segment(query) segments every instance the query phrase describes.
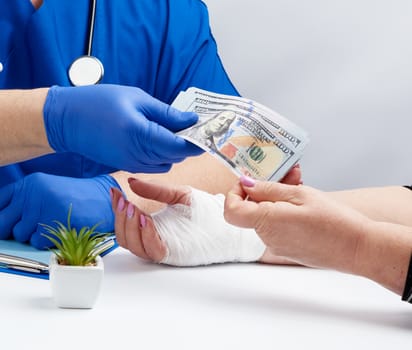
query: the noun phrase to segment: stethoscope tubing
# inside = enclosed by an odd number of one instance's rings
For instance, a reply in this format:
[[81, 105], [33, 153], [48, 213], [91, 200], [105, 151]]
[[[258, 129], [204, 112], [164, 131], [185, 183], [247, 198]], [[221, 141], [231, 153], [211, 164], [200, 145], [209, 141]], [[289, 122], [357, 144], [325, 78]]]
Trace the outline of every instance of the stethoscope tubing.
[[88, 39], [87, 52], [87, 56], [91, 56], [92, 51], [92, 47], [94, 32], [95, 23], [96, 11], [96, 0], [91, 0], [90, 4], [90, 8], [89, 12], [90, 14]]

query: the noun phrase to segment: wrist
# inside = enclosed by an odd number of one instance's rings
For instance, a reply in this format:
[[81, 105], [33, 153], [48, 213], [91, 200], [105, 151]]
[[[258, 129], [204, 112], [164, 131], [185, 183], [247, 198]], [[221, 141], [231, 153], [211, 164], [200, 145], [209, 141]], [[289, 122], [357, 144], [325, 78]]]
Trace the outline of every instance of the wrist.
[[370, 279], [378, 283], [399, 295], [403, 293], [409, 265], [412, 247], [412, 235], [411, 228], [400, 225], [382, 222], [372, 222], [369, 227], [368, 232], [359, 247], [356, 266], [354, 273]]
[[36, 123], [34, 126], [35, 133], [33, 141], [33, 144], [45, 150], [45, 153], [51, 151], [51, 149], [48, 142], [43, 120], [43, 108], [49, 88], [39, 88], [31, 91], [27, 96], [27, 102], [28, 108], [32, 108], [32, 112], [29, 111], [28, 115], [32, 114], [35, 115]]
[[64, 113], [63, 108], [59, 105], [57, 96], [60, 88], [56, 86], [49, 87], [46, 98], [45, 99], [43, 110], [43, 115], [44, 127], [46, 134], [48, 142], [51, 148], [57, 152], [74, 151], [67, 148], [64, 143], [63, 130], [63, 125]]

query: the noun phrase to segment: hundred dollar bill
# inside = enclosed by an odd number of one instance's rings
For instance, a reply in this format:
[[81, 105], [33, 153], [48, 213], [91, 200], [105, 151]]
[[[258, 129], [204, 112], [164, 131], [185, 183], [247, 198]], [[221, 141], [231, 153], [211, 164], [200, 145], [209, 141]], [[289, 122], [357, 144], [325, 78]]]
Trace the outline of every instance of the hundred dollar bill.
[[[172, 105], [180, 110], [196, 112], [199, 116], [199, 121], [193, 126], [178, 133], [179, 135], [209, 152], [231, 169], [237, 176], [246, 175], [261, 180], [279, 181], [300, 158], [307, 143], [308, 139], [304, 131], [269, 109], [252, 101], [236, 97], [215, 94], [207, 91], [191, 88], [185, 92], [181, 92]], [[193, 92], [201, 92], [203, 101], [199, 101], [199, 95]]]
[[280, 137], [286, 141], [292, 143], [294, 149], [305, 148], [308, 141], [307, 133], [290, 121], [274, 111], [263, 105], [255, 101], [240, 97], [213, 93], [208, 91], [195, 88], [190, 88], [175, 100], [176, 105], [179, 104], [178, 108], [184, 110], [193, 110], [196, 106], [203, 105], [207, 107], [224, 109], [228, 106], [236, 106], [243, 115], [249, 115], [249, 118], [254, 119], [259, 123], [270, 124], [270, 128]]

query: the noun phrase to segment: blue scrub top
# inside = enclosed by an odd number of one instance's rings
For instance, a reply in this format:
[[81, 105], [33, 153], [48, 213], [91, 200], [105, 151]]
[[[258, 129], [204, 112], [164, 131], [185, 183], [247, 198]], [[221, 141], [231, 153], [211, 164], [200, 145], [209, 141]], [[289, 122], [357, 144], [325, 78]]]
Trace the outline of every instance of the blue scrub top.
[[[158, 99], [170, 104], [180, 91], [192, 86], [220, 93], [239, 95], [226, 73], [219, 58], [215, 41], [210, 31], [207, 6], [200, 0], [98, 0], [97, 3], [92, 52], [103, 63], [105, 72], [102, 83], [119, 84], [139, 87]], [[3, 65], [3, 70], [0, 74], [0, 89], [28, 89], [55, 85], [66, 86], [70, 85], [67, 73], [69, 67], [74, 60], [87, 52], [89, 13], [89, 0], [46, 0], [37, 12], [29, 0], [0, 0], [0, 61]], [[72, 153], [59, 153], [44, 156], [17, 164], [0, 167], [0, 186], [17, 180], [28, 174], [39, 171], [52, 174], [76, 177], [91, 177], [103, 173], [108, 173], [114, 170]]]

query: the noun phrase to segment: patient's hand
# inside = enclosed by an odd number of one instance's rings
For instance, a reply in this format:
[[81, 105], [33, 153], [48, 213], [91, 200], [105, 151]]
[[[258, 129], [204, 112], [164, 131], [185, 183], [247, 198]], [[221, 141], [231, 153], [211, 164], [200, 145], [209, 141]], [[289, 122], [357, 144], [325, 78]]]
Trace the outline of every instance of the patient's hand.
[[142, 197], [167, 203], [167, 207], [149, 216], [124, 199], [120, 191], [113, 189], [113, 200], [112, 204], [115, 215], [115, 231], [119, 245], [129, 250], [136, 255], [144, 259], [175, 266], [194, 266], [228, 262], [247, 262], [258, 261], [264, 254], [266, 247], [253, 229], [245, 229], [234, 226], [226, 222], [223, 215], [224, 195], [214, 195], [185, 186], [167, 186], [130, 178], [129, 182], [132, 190]]
[[224, 220], [223, 211], [224, 195], [214, 195], [194, 189], [188, 186], [170, 186], [134, 179], [129, 179], [130, 188], [140, 196], [168, 204], [165, 208], [154, 214], [148, 215], [132, 204], [127, 201], [117, 189], [112, 189], [113, 198], [112, 205], [115, 216], [115, 230], [118, 243], [139, 257], [148, 260], [175, 266], [194, 266], [228, 262], [251, 262], [258, 261], [276, 264], [287, 264], [291, 262], [275, 256], [267, 249], [254, 230], [241, 228], [229, 224]]
[[[151, 215], [145, 213], [124, 198], [122, 194], [119, 190], [112, 188], [112, 206], [115, 217], [115, 231], [118, 244], [122, 247], [127, 249], [140, 258], [156, 262], [160, 262], [164, 259], [168, 252], [168, 248], [166, 244], [160, 237], [154, 225]], [[167, 203], [171, 205], [176, 204], [189, 203], [191, 190], [190, 187], [183, 186], [175, 187], [169, 187], [136, 179], [129, 178], [129, 183], [130, 187], [134, 192], [142, 197], [155, 200], [163, 203]]]
[[[139, 257], [151, 261], [180, 266], [190, 266], [232, 261], [257, 261], [275, 264], [291, 264], [289, 260], [276, 256], [263, 246], [253, 230], [246, 230], [232, 226], [224, 220], [223, 211], [224, 195], [212, 195], [192, 188], [188, 186], [169, 186], [162, 184], [134, 179], [129, 179], [130, 188], [141, 197], [167, 204], [166, 208], [152, 215], [145, 213], [124, 198], [121, 192], [116, 189], [112, 189], [113, 196], [112, 207], [115, 214], [115, 230], [118, 243]], [[300, 166], [296, 164], [281, 181], [288, 184], [302, 184]], [[195, 210], [191, 207], [193, 198], [197, 198], [202, 207]]]

